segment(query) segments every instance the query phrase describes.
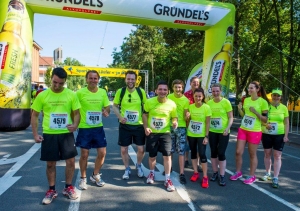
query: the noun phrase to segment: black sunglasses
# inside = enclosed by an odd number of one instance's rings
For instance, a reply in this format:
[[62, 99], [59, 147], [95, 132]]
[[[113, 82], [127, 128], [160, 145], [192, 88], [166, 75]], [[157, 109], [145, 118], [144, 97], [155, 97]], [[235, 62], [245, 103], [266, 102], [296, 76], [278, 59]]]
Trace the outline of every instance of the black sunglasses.
[[128, 94], [129, 99], [128, 100], [129, 103], [131, 103], [131, 94]]

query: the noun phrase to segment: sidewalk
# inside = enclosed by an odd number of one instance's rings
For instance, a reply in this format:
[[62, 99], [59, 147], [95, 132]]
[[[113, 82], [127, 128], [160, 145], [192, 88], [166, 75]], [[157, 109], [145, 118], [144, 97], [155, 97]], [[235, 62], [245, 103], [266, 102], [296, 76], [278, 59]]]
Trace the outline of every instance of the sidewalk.
[[[288, 139], [289, 137], [289, 142], [286, 143], [287, 145], [296, 146], [300, 147], [300, 135], [289, 133]], [[241, 123], [241, 120], [243, 119], [238, 118], [234, 118], [234, 120], [231, 128], [234, 130], [236, 130], [240, 127]]]

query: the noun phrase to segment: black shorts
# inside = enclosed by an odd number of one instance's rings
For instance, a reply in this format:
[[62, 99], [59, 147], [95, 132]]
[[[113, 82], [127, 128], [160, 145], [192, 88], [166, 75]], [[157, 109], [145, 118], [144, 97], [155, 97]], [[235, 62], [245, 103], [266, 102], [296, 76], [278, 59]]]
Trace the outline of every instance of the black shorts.
[[40, 160], [45, 161], [53, 161], [66, 160], [74, 157], [78, 154], [76, 149], [74, 136], [73, 133], [66, 133], [62, 134], [43, 134], [44, 139], [41, 143], [41, 156]]
[[172, 141], [170, 133], [153, 133], [148, 136], [147, 135], [146, 148], [146, 152], [149, 152], [149, 157], [155, 157], [157, 156], [157, 152], [161, 152], [163, 156], [169, 156], [171, 155], [172, 145]]
[[273, 149], [278, 151], [282, 151], [285, 143], [283, 139], [284, 138], [284, 134], [276, 135], [264, 134], [263, 132], [262, 136], [262, 140], [263, 148], [266, 149]]
[[144, 127], [141, 125], [133, 125], [121, 124], [120, 122], [119, 127], [119, 134], [118, 145], [125, 147], [129, 146], [130, 145], [133, 143], [137, 145], [137, 146], [141, 146], [145, 145], [145, 134]]

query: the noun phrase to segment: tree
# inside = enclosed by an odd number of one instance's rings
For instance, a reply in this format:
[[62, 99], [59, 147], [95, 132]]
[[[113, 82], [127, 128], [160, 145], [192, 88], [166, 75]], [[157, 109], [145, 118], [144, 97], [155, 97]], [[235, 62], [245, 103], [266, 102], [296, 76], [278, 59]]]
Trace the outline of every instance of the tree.
[[52, 67], [47, 67], [47, 68], [44, 78], [45, 83], [47, 87], [50, 87], [51, 85], [51, 77]]

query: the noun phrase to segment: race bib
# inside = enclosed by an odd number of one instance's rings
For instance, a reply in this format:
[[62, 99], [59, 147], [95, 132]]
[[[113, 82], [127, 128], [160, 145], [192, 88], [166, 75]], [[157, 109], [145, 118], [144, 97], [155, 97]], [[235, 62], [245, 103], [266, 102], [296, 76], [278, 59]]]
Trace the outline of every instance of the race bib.
[[100, 125], [98, 124], [102, 123], [102, 112], [96, 111], [87, 111], [86, 114], [86, 123], [89, 125]]
[[125, 115], [124, 117], [126, 118], [128, 123], [137, 123], [139, 119], [139, 112], [135, 111], [131, 111], [127, 110], [125, 111]]
[[191, 120], [189, 124], [189, 131], [195, 134], [201, 134], [202, 132], [203, 127], [203, 123], [201, 122], [199, 122]]
[[248, 129], [253, 129], [256, 119], [253, 117], [245, 115], [242, 121], [242, 126]]
[[51, 113], [50, 116], [50, 124], [49, 124], [51, 129], [66, 129], [66, 127], [68, 123], [68, 114], [66, 113], [60, 113], [62, 114], [56, 113]]
[[265, 132], [268, 134], [270, 134], [274, 135], [278, 134], [278, 124], [276, 123], [267, 123], [271, 125], [271, 128], [269, 129], [268, 130], [267, 127]]
[[222, 119], [220, 118], [211, 118], [210, 123], [210, 128], [217, 129], [222, 129]]
[[164, 118], [158, 118], [152, 117], [151, 122], [151, 128], [155, 129], [156, 130], [161, 130], [165, 128], [166, 126], [166, 119]]

